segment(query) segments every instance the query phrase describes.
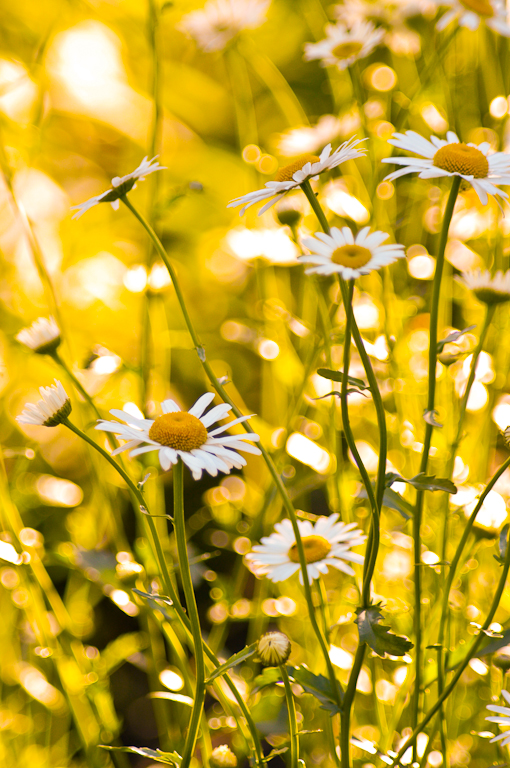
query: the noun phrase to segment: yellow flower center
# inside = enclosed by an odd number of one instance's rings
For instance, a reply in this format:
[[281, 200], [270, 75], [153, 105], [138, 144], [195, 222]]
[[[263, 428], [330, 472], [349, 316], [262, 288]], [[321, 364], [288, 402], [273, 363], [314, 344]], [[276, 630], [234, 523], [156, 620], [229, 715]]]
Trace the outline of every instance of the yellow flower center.
[[485, 155], [477, 148], [461, 143], [455, 143], [442, 146], [435, 154], [433, 160], [434, 166], [445, 170], [451, 173], [456, 173], [473, 176], [475, 178], [487, 178], [489, 171], [489, 164]]
[[[328, 555], [331, 549], [331, 544], [323, 537], [315, 535], [311, 535], [302, 538], [302, 542], [304, 550], [306, 563], [312, 563], [321, 560]], [[291, 561], [297, 563], [299, 562], [299, 557], [296, 543], [288, 550], [288, 556]]]
[[362, 43], [358, 41], [349, 41], [347, 42], [343, 42], [331, 49], [331, 54], [338, 59], [343, 60], [347, 59], [360, 53], [363, 47]]
[[460, 0], [461, 4], [469, 11], [473, 11], [477, 14], [481, 16], [490, 17], [494, 16], [494, 10], [489, 0]]
[[180, 451], [190, 451], [201, 447], [207, 440], [208, 436], [207, 429], [198, 418], [186, 412], [177, 412], [164, 414], [156, 418], [149, 431], [149, 438], [163, 445], [168, 446]]
[[361, 246], [354, 244], [348, 244], [339, 247], [334, 250], [331, 256], [331, 259], [333, 263], [346, 267], [358, 268], [366, 265], [371, 260], [372, 255], [370, 250]]
[[277, 172], [275, 179], [278, 182], [289, 181], [293, 179], [294, 173], [302, 169], [306, 163], [310, 162], [313, 163], [317, 162], [321, 159], [315, 155], [307, 153], [302, 155], [297, 158], [289, 165], [281, 167]]

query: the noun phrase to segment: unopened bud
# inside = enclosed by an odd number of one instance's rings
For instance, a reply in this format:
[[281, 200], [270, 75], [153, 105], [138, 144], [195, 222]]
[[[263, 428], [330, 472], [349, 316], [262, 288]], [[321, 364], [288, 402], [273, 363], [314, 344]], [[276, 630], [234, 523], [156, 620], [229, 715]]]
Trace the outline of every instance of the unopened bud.
[[228, 745], [222, 745], [213, 749], [210, 760], [210, 763], [213, 768], [236, 768], [238, 762], [236, 756], [231, 750]]
[[284, 633], [275, 631], [264, 634], [259, 640], [257, 649], [259, 658], [264, 666], [277, 666], [285, 663], [290, 656], [291, 648], [291, 644], [289, 639]]

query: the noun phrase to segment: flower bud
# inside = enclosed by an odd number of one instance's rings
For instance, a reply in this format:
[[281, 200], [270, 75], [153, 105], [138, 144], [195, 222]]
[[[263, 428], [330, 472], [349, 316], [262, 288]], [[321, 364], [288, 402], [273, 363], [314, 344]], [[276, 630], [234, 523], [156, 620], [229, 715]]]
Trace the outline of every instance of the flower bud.
[[505, 646], [499, 650], [495, 653], [492, 659], [492, 663], [497, 667], [501, 669], [505, 674], [510, 668], [510, 646]]
[[222, 745], [213, 749], [210, 760], [210, 763], [213, 768], [236, 768], [238, 762], [236, 756], [231, 750], [228, 745]]
[[285, 663], [290, 656], [291, 648], [291, 644], [289, 638], [282, 632], [275, 631], [264, 634], [259, 640], [257, 650], [261, 663], [265, 666], [277, 666]]

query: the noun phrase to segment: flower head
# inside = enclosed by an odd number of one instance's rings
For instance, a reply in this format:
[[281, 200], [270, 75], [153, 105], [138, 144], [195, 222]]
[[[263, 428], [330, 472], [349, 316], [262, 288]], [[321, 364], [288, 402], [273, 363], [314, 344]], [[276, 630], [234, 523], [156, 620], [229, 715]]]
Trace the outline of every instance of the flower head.
[[166, 167], [160, 165], [156, 162], [158, 155], [149, 161], [147, 155], [133, 172], [122, 177], [114, 177], [112, 180], [112, 188], [97, 196], [93, 197], [86, 201], [76, 206], [72, 206], [71, 210], [77, 210], [77, 213], [71, 218], [76, 219], [80, 217], [91, 208], [100, 203], [105, 202], [110, 202], [112, 206], [116, 211], [119, 207], [119, 199], [136, 187], [136, 182], [144, 180], [146, 176], [153, 172], [166, 169]]
[[72, 408], [71, 402], [60, 381], [54, 379], [55, 384], [47, 387], [40, 387], [39, 391], [42, 399], [37, 402], [37, 404], [27, 403], [20, 416], [16, 417], [16, 421], [21, 424], [25, 424], [51, 427], [59, 425], [68, 417], [71, 412]]
[[365, 139], [359, 140], [353, 137], [332, 152], [330, 143], [323, 149], [320, 156], [309, 154], [302, 155], [289, 164], [280, 168], [277, 173], [275, 181], [267, 182], [264, 188], [237, 198], [229, 202], [228, 207], [234, 207], [243, 206], [240, 212], [240, 216], [253, 204], [272, 198], [269, 203], [265, 204], [258, 213], [260, 215], [274, 205], [286, 192], [299, 186], [306, 181], [351, 159], [356, 159], [364, 155], [364, 151], [356, 148]]
[[475, 271], [463, 273], [458, 279], [466, 287], [473, 292], [478, 300], [488, 305], [501, 303], [510, 301], [510, 270], [505, 273], [499, 271], [492, 277], [489, 271], [475, 270]]
[[45, 318], [41, 317], [34, 321], [30, 327], [21, 330], [16, 336], [16, 340], [38, 354], [47, 354], [52, 352], [60, 345], [60, 330], [53, 317]]
[[221, 50], [243, 29], [252, 29], [261, 25], [265, 20], [265, 15], [271, 0], [209, 0], [202, 10], [197, 10], [185, 15], [176, 27], [194, 39], [202, 50], [207, 51]]
[[375, 231], [371, 233], [369, 227], [364, 228], [354, 236], [350, 228], [346, 227], [340, 229], [333, 227], [330, 235], [316, 232], [316, 238], [303, 238], [303, 244], [313, 253], [298, 257], [301, 262], [312, 265], [305, 273], [310, 274], [330, 275], [338, 272], [344, 280], [355, 278], [392, 263], [397, 259], [405, 257], [404, 246], [399, 244], [380, 245], [390, 236], [382, 231]]
[[236, 755], [231, 750], [228, 745], [220, 745], [212, 750], [210, 761], [211, 765], [215, 768], [236, 768], [238, 763]]
[[478, 29], [481, 21], [494, 31], [506, 37], [510, 37], [510, 26], [507, 19], [507, 13], [504, 2], [500, 0], [438, 0], [438, 4], [450, 8], [440, 19], [435, 26], [439, 31], [443, 30], [452, 22], [457, 19], [459, 25], [474, 31]]
[[291, 644], [289, 638], [283, 633], [278, 631], [274, 631], [263, 634], [258, 642], [257, 649], [258, 655], [261, 661], [264, 666], [277, 666], [285, 663], [289, 657], [291, 652]]
[[[488, 705], [487, 708], [489, 711], [497, 713], [498, 716], [484, 718], [488, 721], [496, 723], [500, 725], [510, 726], [510, 708], [496, 705]], [[510, 731], [506, 731], [491, 739], [490, 742], [500, 741], [502, 747], [510, 743]], [[510, 694], [506, 690], [502, 690], [502, 694], [508, 704], [510, 704]]]
[[226, 417], [232, 406], [224, 404], [217, 405], [205, 414], [205, 410], [214, 398], [214, 393], [206, 393], [200, 397], [188, 412], [182, 412], [177, 404], [172, 400], [166, 400], [161, 404], [163, 414], [155, 419], [140, 419], [122, 410], [110, 410], [111, 414], [124, 421], [127, 425], [114, 421], [99, 420], [96, 429], [112, 432], [128, 442], [114, 450], [114, 455], [129, 449], [131, 457], [155, 450], [159, 451], [159, 459], [162, 469], [166, 471], [180, 459], [188, 466], [195, 480], [200, 479], [204, 470], [214, 477], [220, 471], [228, 474], [233, 467], [240, 469], [247, 461], [235, 451], [239, 450], [254, 454], [260, 454], [260, 449], [244, 441], [259, 441], [259, 436], [253, 433], [231, 435], [223, 434], [225, 430], [250, 418], [250, 416], [243, 416], [209, 432], [207, 428], [215, 422]]
[[382, 28], [376, 29], [372, 22], [357, 22], [349, 31], [343, 24], [326, 24], [326, 38], [316, 43], [306, 43], [304, 60], [308, 61], [317, 59], [321, 59], [321, 66], [330, 66], [334, 65], [341, 70], [346, 69], [357, 60], [368, 56], [371, 52], [382, 40], [386, 31]]
[[[338, 521], [339, 514], [335, 513], [327, 517], [320, 517], [314, 525], [307, 521], [298, 521], [299, 528], [307, 564], [307, 573], [310, 584], [323, 573], [327, 573], [329, 566], [333, 567], [349, 575], [354, 575], [354, 571], [346, 561], [354, 562], [360, 564], [364, 562], [363, 556], [349, 551], [351, 547], [361, 545], [366, 538], [354, 523], [346, 524]], [[256, 575], [267, 575], [270, 580], [276, 583], [287, 579], [300, 570], [299, 559], [295, 536], [290, 519], [286, 519], [275, 525], [276, 532], [262, 539], [261, 545], [254, 546], [252, 552], [245, 555]], [[301, 571], [298, 577], [303, 584], [303, 577]]]
[[508, 194], [498, 189], [496, 185], [510, 185], [510, 155], [502, 152], [488, 154], [490, 144], [486, 141], [479, 145], [461, 143], [456, 134], [450, 131], [447, 134], [447, 141], [431, 136], [429, 141], [414, 131], [406, 131], [405, 135], [397, 132], [388, 142], [400, 149], [418, 154], [421, 158], [394, 157], [384, 158], [382, 162], [405, 166], [385, 177], [391, 181], [401, 176], [416, 172], [420, 178], [434, 178], [450, 176], [459, 176], [474, 187], [482, 204], [487, 204], [489, 195], [508, 198]]

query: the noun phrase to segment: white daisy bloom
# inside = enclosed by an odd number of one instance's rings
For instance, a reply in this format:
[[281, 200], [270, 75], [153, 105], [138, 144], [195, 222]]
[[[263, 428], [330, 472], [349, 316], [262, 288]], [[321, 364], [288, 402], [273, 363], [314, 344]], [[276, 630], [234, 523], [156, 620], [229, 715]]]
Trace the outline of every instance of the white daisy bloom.
[[[349, 551], [351, 547], [362, 545], [366, 538], [354, 523], [346, 524], [338, 521], [339, 515], [335, 513], [327, 517], [320, 517], [314, 525], [307, 521], [298, 521], [299, 528], [307, 564], [307, 573], [310, 584], [328, 571], [328, 567], [333, 567], [349, 575], [354, 575], [354, 571], [347, 561], [363, 564], [364, 556]], [[286, 519], [274, 525], [277, 532], [261, 539], [261, 545], [256, 545], [246, 557], [256, 575], [266, 575], [273, 583], [284, 581], [300, 570], [296, 541], [291, 521]], [[301, 571], [298, 577], [303, 585], [303, 577]]]
[[464, 273], [456, 279], [473, 292], [479, 301], [488, 304], [495, 304], [510, 301], [510, 270], [505, 273], [498, 271], [493, 277], [488, 270], [477, 270]]
[[215, 397], [214, 393], [206, 393], [200, 397], [188, 412], [182, 412], [177, 404], [172, 399], [165, 400], [161, 405], [163, 414], [155, 419], [140, 419], [123, 410], [113, 410], [109, 412], [127, 424], [122, 424], [116, 421], [99, 420], [96, 429], [115, 433], [120, 438], [128, 441], [113, 451], [114, 455], [130, 449], [130, 456], [137, 456], [144, 453], [157, 450], [161, 467], [165, 472], [180, 459], [188, 466], [195, 480], [200, 479], [204, 470], [214, 477], [220, 471], [228, 474], [233, 467], [239, 469], [246, 464], [246, 460], [235, 451], [239, 450], [258, 455], [262, 452], [257, 447], [244, 441], [258, 441], [260, 437], [256, 433], [237, 434], [233, 435], [223, 434], [225, 430], [250, 418], [250, 416], [242, 416], [209, 432], [207, 428], [215, 422], [226, 417], [232, 407], [226, 404], [217, 405], [205, 414], [205, 410]]
[[315, 238], [304, 238], [302, 242], [312, 253], [298, 257], [299, 262], [313, 265], [306, 270], [306, 274], [330, 275], [337, 273], [345, 280], [353, 279], [392, 263], [397, 259], [405, 257], [404, 246], [399, 244], [381, 245], [390, 236], [386, 233], [379, 231], [370, 232], [370, 227], [366, 227], [359, 231], [355, 237], [350, 228], [346, 227], [340, 229], [333, 227], [330, 234], [316, 233]]
[[72, 407], [70, 399], [66, 393], [60, 381], [54, 379], [55, 384], [47, 387], [40, 387], [39, 391], [42, 399], [37, 402], [37, 404], [27, 403], [25, 410], [15, 419], [18, 423], [23, 424], [52, 427], [61, 423], [71, 413]]
[[498, 189], [496, 185], [510, 185], [510, 155], [500, 152], [489, 154], [489, 141], [478, 145], [460, 142], [456, 134], [450, 131], [446, 134], [447, 140], [440, 139], [435, 136], [430, 136], [430, 141], [413, 131], [406, 131], [405, 134], [395, 133], [389, 143], [400, 149], [418, 154], [421, 158], [394, 157], [384, 158], [382, 162], [405, 166], [389, 175], [385, 179], [391, 181], [401, 176], [411, 173], [418, 173], [420, 178], [426, 179], [451, 176], [460, 176], [474, 188], [482, 204], [487, 204], [489, 195], [508, 198], [508, 194]]
[[439, 0], [437, 4], [451, 8], [437, 22], [436, 27], [439, 31], [444, 30], [453, 20], [458, 20], [458, 25], [476, 31], [482, 21], [495, 32], [510, 38], [510, 28], [507, 11], [504, 3], [500, 0]]
[[282, 167], [278, 170], [275, 181], [267, 182], [264, 188], [234, 199], [228, 203], [227, 207], [234, 207], [243, 206], [240, 212], [241, 216], [245, 213], [246, 209], [256, 203], [272, 198], [269, 203], [265, 204], [259, 212], [259, 216], [275, 204], [286, 192], [299, 186], [307, 180], [315, 178], [321, 173], [330, 170], [351, 159], [357, 159], [365, 154], [365, 150], [355, 148], [366, 139], [359, 140], [353, 137], [331, 153], [331, 144], [327, 145], [322, 151], [319, 157], [311, 154], [303, 154], [288, 165]]
[[320, 59], [322, 67], [335, 65], [341, 70], [345, 69], [357, 60], [368, 56], [375, 47], [380, 44], [386, 31], [381, 28], [377, 29], [371, 22], [358, 22], [350, 30], [342, 24], [329, 24], [325, 26], [326, 38], [316, 43], [306, 43], [305, 48], [305, 61]]
[[[489, 711], [497, 713], [498, 716], [484, 718], [488, 721], [496, 723], [500, 725], [510, 726], [510, 707], [507, 707], [495, 705], [488, 705], [487, 708]], [[505, 746], [510, 743], [510, 731], [508, 730], [490, 739], [490, 743], [500, 741], [500, 746]], [[510, 704], [510, 693], [503, 689], [501, 692], [507, 703]]]
[[77, 219], [83, 215], [88, 210], [98, 204], [104, 202], [110, 202], [113, 209], [118, 210], [119, 206], [119, 198], [123, 196], [136, 187], [136, 182], [144, 180], [146, 176], [153, 172], [166, 169], [166, 167], [160, 165], [156, 162], [158, 155], [149, 161], [147, 155], [133, 172], [122, 177], [114, 177], [112, 180], [112, 188], [97, 196], [93, 197], [86, 201], [76, 206], [72, 206], [71, 210], [77, 210], [77, 212], [72, 218]]
[[41, 354], [45, 354], [53, 351], [60, 345], [60, 330], [54, 318], [50, 316], [49, 318], [39, 318], [33, 322], [29, 328], [22, 329], [16, 336], [16, 340], [33, 351]]
[[437, 11], [437, 4], [432, 0], [389, 0], [389, 2], [381, 3], [376, 0], [347, 0], [342, 4], [334, 6], [333, 13], [338, 21], [350, 27], [364, 21], [377, 21], [393, 28], [400, 27], [406, 19], [416, 16], [434, 17]]
[[184, 16], [177, 26], [178, 29], [194, 39], [202, 50], [207, 51], [222, 50], [242, 29], [252, 29], [260, 26], [266, 19], [266, 13], [271, 0], [209, 0], [202, 10], [194, 11]]

